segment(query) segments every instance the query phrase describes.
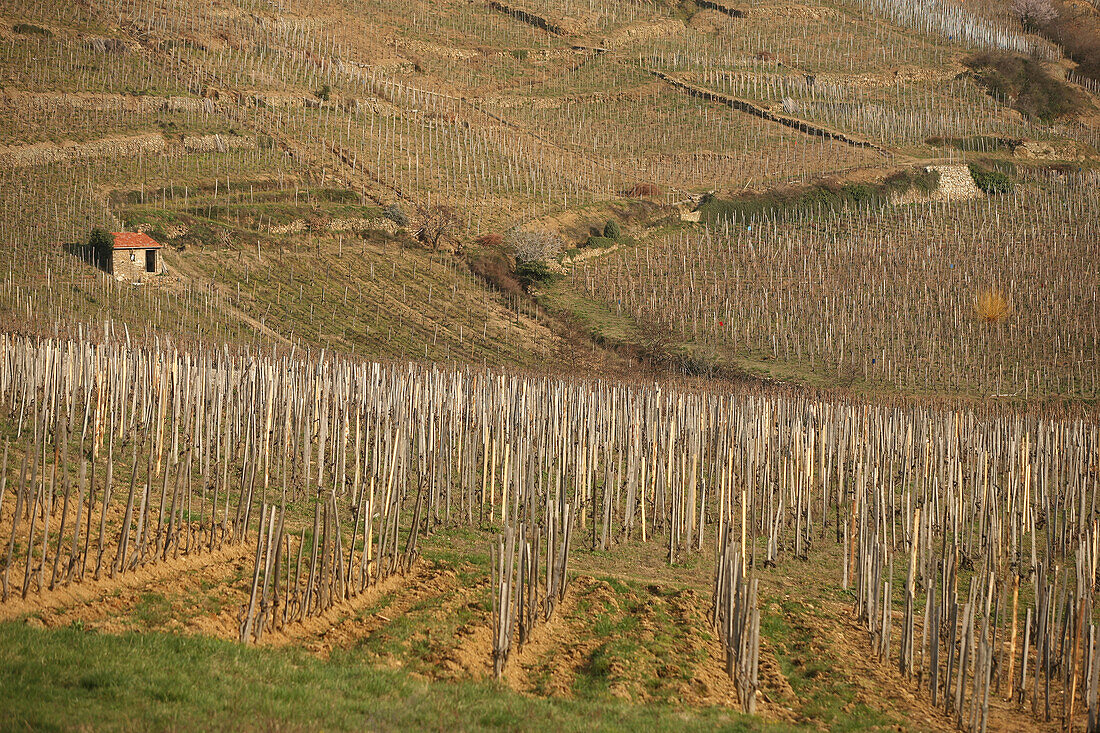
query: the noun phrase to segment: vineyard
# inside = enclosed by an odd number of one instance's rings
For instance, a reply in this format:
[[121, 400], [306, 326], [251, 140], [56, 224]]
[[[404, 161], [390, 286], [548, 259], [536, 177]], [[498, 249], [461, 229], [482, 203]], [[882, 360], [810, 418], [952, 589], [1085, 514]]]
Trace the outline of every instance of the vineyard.
[[[573, 270], [571, 286], [641, 324], [651, 324], [713, 364], [740, 360], [765, 374], [786, 376], [801, 370], [819, 383], [838, 378], [873, 389], [994, 395], [1004, 398], [1066, 396], [1093, 401], [1097, 396], [1098, 303], [1095, 282], [1098, 179], [1093, 173], [1039, 178], [1033, 188], [1005, 197], [842, 211], [810, 222], [802, 213], [786, 220], [715, 215], [716, 228], [703, 234], [679, 232]], [[1004, 293], [1006, 312], [985, 314], [980, 299], [988, 293]], [[874, 283], [874, 288], [848, 289], [850, 282]]]
[[[1100, 20], [1100, 10], [1059, 0], [786, 0], [743, 6], [724, 0], [223, 0], [0, 0], [0, 729], [492, 729], [1100, 731], [1100, 614], [1094, 606], [1100, 545], [1100, 355], [1100, 98], [1088, 44], [1063, 29]], [[147, 234], [156, 249], [129, 251], [111, 233]]]

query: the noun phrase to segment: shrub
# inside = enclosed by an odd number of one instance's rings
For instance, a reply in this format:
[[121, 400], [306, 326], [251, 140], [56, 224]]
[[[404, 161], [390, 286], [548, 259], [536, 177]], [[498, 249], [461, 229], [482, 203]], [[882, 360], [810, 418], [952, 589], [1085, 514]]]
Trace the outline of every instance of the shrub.
[[972, 178], [979, 189], [988, 194], [1001, 194], [1011, 192], [1014, 186], [1014, 180], [1007, 174], [1000, 170], [985, 168], [975, 163], [970, 163], [969, 168]]
[[638, 183], [625, 192], [626, 196], [634, 198], [654, 197], [660, 195], [660, 189], [656, 184], [648, 183]]
[[509, 52], [516, 59], [522, 61], [527, 59], [529, 53], [527, 49], [514, 49]]
[[514, 252], [517, 262], [544, 262], [557, 256], [564, 250], [564, 242], [556, 235], [541, 231], [525, 231], [517, 230], [510, 233], [508, 237], [508, 243]]
[[330, 85], [326, 83], [319, 89], [315, 92], [315, 96], [320, 100], [326, 102], [330, 100], [331, 94], [331, 89]]
[[615, 220], [608, 220], [603, 229], [603, 237], [612, 240], [618, 240], [622, 235], [620, 226]]
[[15, 33], [23, 35], [39, 35], [48, 38], [52, 38], [53, 34], [51, 30], [29, 23], [16, 23], [12, 28]]
[[914, 174], [910, 177], [912, 187], [923, 193], [927, 194], [936, 190], [939, 186], [941, 177], [941, 173], [936, 170], [928, 169], [930, 170], [923, 170], [918, 173]]
[[721, 199], [709, 193], [704, 195], [698, 208], [703, 222], [712, 226], [728, 222], [744, 222], [764, 216], [790, 216], [812, 214], [823, 211], [833, 211], [845, 206], [876, 206], [892, 193], [904, 192], [914, 188], [926, 193], [937, 189], [940, 175], [937, 171], [900, 171], [877, 184], [850, 183], [842, 185], [834, 183], [776, 190], [761, 194], [746, 194], [730, 200]]
[[550, 269], [549, 265], [544, 261], [534, 260], [536, 261], [526, 261], [518, 263], [516, 269], [516, 274], [524, 284], [543, 283], [550, 283], [555, 281], [560, 276]]
[[519, 294], [523, 292], [522, 286], [508, 257], [500, 252], [486, 252], [482, 251], [475, 257], [469, 260], [469, 265], [472, 272], [487, 282], [508, 293]]
[[925, 194], [935, 191], [939, 184], [940, 174], [937, 170], [922, 170], [917, 171], [907, 170], [900, 171], [886, 178], [881, 187], [888, 193], [905, 193], [914, 189]]
[[130, 50], [122, 39], [110, 37], [86, 37], [82, 43], [83, 47], [96, 53], [105, 54], [125, 54]]
[[871, 203], [879, 198], [879, 194], [875, 189], [868, 185], [864, 184], [847, 184], [840, 189], [842, 196], [858, 205], [861, 204]]
[[977, 316], [984, 322], [992, 324], [1005, 320], [1011, 313], [1012, 308], [1009, 300], [1002, 292], [996, 289], [988, 289], [981, 292], [976, 296], [974, 305]]
[[475, 240], [476, 243], [484, 247], [488, 247], [497, 248], [503, 245], [503, 236], [498, 233], [486, 233]]
[[807, 190], [800, 201], [795, 199], [795, 208], [802, 207], [808, 209], [822, 209], [826, 210], [838, 208], [842, 202], [842, 198], [839, 191], [832, 188], [826, 185], [812, 187]]
[[399, 226], [404, 227], [408, 225], [409, 221], [408, 217], [403, 210], [398, 204], [394, 203], [386, 207], [383, 213], [383, 216], [393, 221]]
[[105, 267], [110, 260], [111, 254], [113, 249], [114, 241], [110, 233], [101, 228], [97, 227], [92, 229], [87, 243], [87, 247], [95, 261], [97, 265]]
[[615, 245], [615, 240], [604, 236], [590, 236], [586, 241], [584, 245], [585, 247], [596, 248], [609, 248]]
[[1078, 64], [1076, 72], [1100, 82], [1100, 14], [1085, 5], [1074, 6], [1060, 0], [1052, 0], [1057, 12], [1057, 17], [1041, 25], [1041, 30], [1053, 40], [1062, 46], [1068, 56]]
[[695, 376], [712, 378], [718, 375], [721, 369], [721, 361], [719, 355], [710, 348], [698, 347], [680, 355], [678, 360], [681, 372], [688, 376]]

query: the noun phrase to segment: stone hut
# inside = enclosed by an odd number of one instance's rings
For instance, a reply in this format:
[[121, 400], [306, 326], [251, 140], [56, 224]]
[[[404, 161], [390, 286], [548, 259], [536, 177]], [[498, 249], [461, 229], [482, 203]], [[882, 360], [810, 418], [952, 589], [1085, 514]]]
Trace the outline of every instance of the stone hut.
[[161, 253], [162, 246], [145, 233], [133, 232], [113, 233], [113, 245], [110, 266], [110, 273], [120, 280], [126, 279], [140, 281], [148, 276], [163, 273], [164, 269]]

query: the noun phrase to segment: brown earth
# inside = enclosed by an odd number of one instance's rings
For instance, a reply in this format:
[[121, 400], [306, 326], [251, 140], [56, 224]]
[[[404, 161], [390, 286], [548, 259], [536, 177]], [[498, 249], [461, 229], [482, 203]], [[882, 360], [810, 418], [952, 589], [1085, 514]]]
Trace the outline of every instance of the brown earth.
[[48, 626], [66, 625], [75, 621], [90, 622], [121, 614], [129, 607], [126, 599], [135, 600], [142, 593], [153, 589], [180, 588], [187, 583], [200, 583], [205, 579], [223, 577], [243, 562], [251, 549], [244, 545], [230, 545], [219, 551], [188, 555], [149, 565], [113, 577], [103, 576], [98, 580], [89, 578], [82, 582], [29, 596], [25, 599], [12, 599], [0, 605], [0, 622], [27, 616], [35, 616]]

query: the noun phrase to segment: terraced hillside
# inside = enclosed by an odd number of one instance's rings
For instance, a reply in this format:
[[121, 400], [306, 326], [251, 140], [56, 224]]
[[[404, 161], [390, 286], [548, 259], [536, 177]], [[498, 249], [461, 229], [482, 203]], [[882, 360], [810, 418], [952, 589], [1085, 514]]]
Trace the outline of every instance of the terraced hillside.
[[[109, 8], [11, 3], [3, 10], [3, 201], [10, 279], [7, 312], [48, 332], [61, 321], [115, 319], [139, 333], [153, 323], [212, 339], [287, 341], [381, 356], [529, 365], [547, 362], [583, 313], [543, 314], [520, 295], [508, 249], [473, 241], [551, 222], [570, 247], [587, 243], [587, 229], [560, 225], [577, 210], [606, 208], [631, 197], [649, 200], [665, 213], [622, 221], [633, 239], [648, 239], [655, 221], [674, 222], [708, 192], [720, 198], [777, 185], [852, 180], [961, 155], [1080, 165], [1095, 156], [1094, 102], [1054, 121], [1020, 114], [1012, 101], [990, 93], [970, 59], [982, 51], [1036, 53], [1052, 79], [1066, 74], [1055, 46], [1015, 28], [1003, 14], [930, 15], [923, 25], [902, 5], [783, 3], [747, 10], [717, 3], [384, 3], [365, 13], [354, 3], [295, 3], [284, 8], [246, 1], [213, 5], [183, 0], [132, 0]], [[98, 292], [93, 272], [57, 249], [83, 240], [91, 226], [148, 228], [179, 250], [176, 284], [147, 293]], [[390, 262], [386, 292], [351, 285], [386, 255], [368, 255], [401, 235], [402, 262]], [[311, 272], [311, 297], [285, 264], [292, 258], [275, 252], [295, 252]], [[70, 288], [59, 298], [35, 295], [35, 277]], [[299, 307], [286, 307], [281, 291], [297, 283]], [[333, 258], [342, 266], [310, 268], [308, 261]], [[434, 308], [406, 313], [410, 297]], [[657, 362], [684, 360], [658, 349]], [[595, 361], [613, 366], [621, 358], [604, 354]], [[418, 274], [439, 269], [428, 283]]]
[[[1100, 717], [1100, 640], [1096, 608], [1100, 295], [1100, 97], [1092, 44], [1073, 28], [1100, 25], [1093, 5], [1052, 0], [771, 0], [742, 6], [729, 0], [0, 0], [0, 729], [277, 729], [1094, 730]], [[101, 233], [143, 231], [163, 246], [164, 271], [133, 280], [104, 268]]]

